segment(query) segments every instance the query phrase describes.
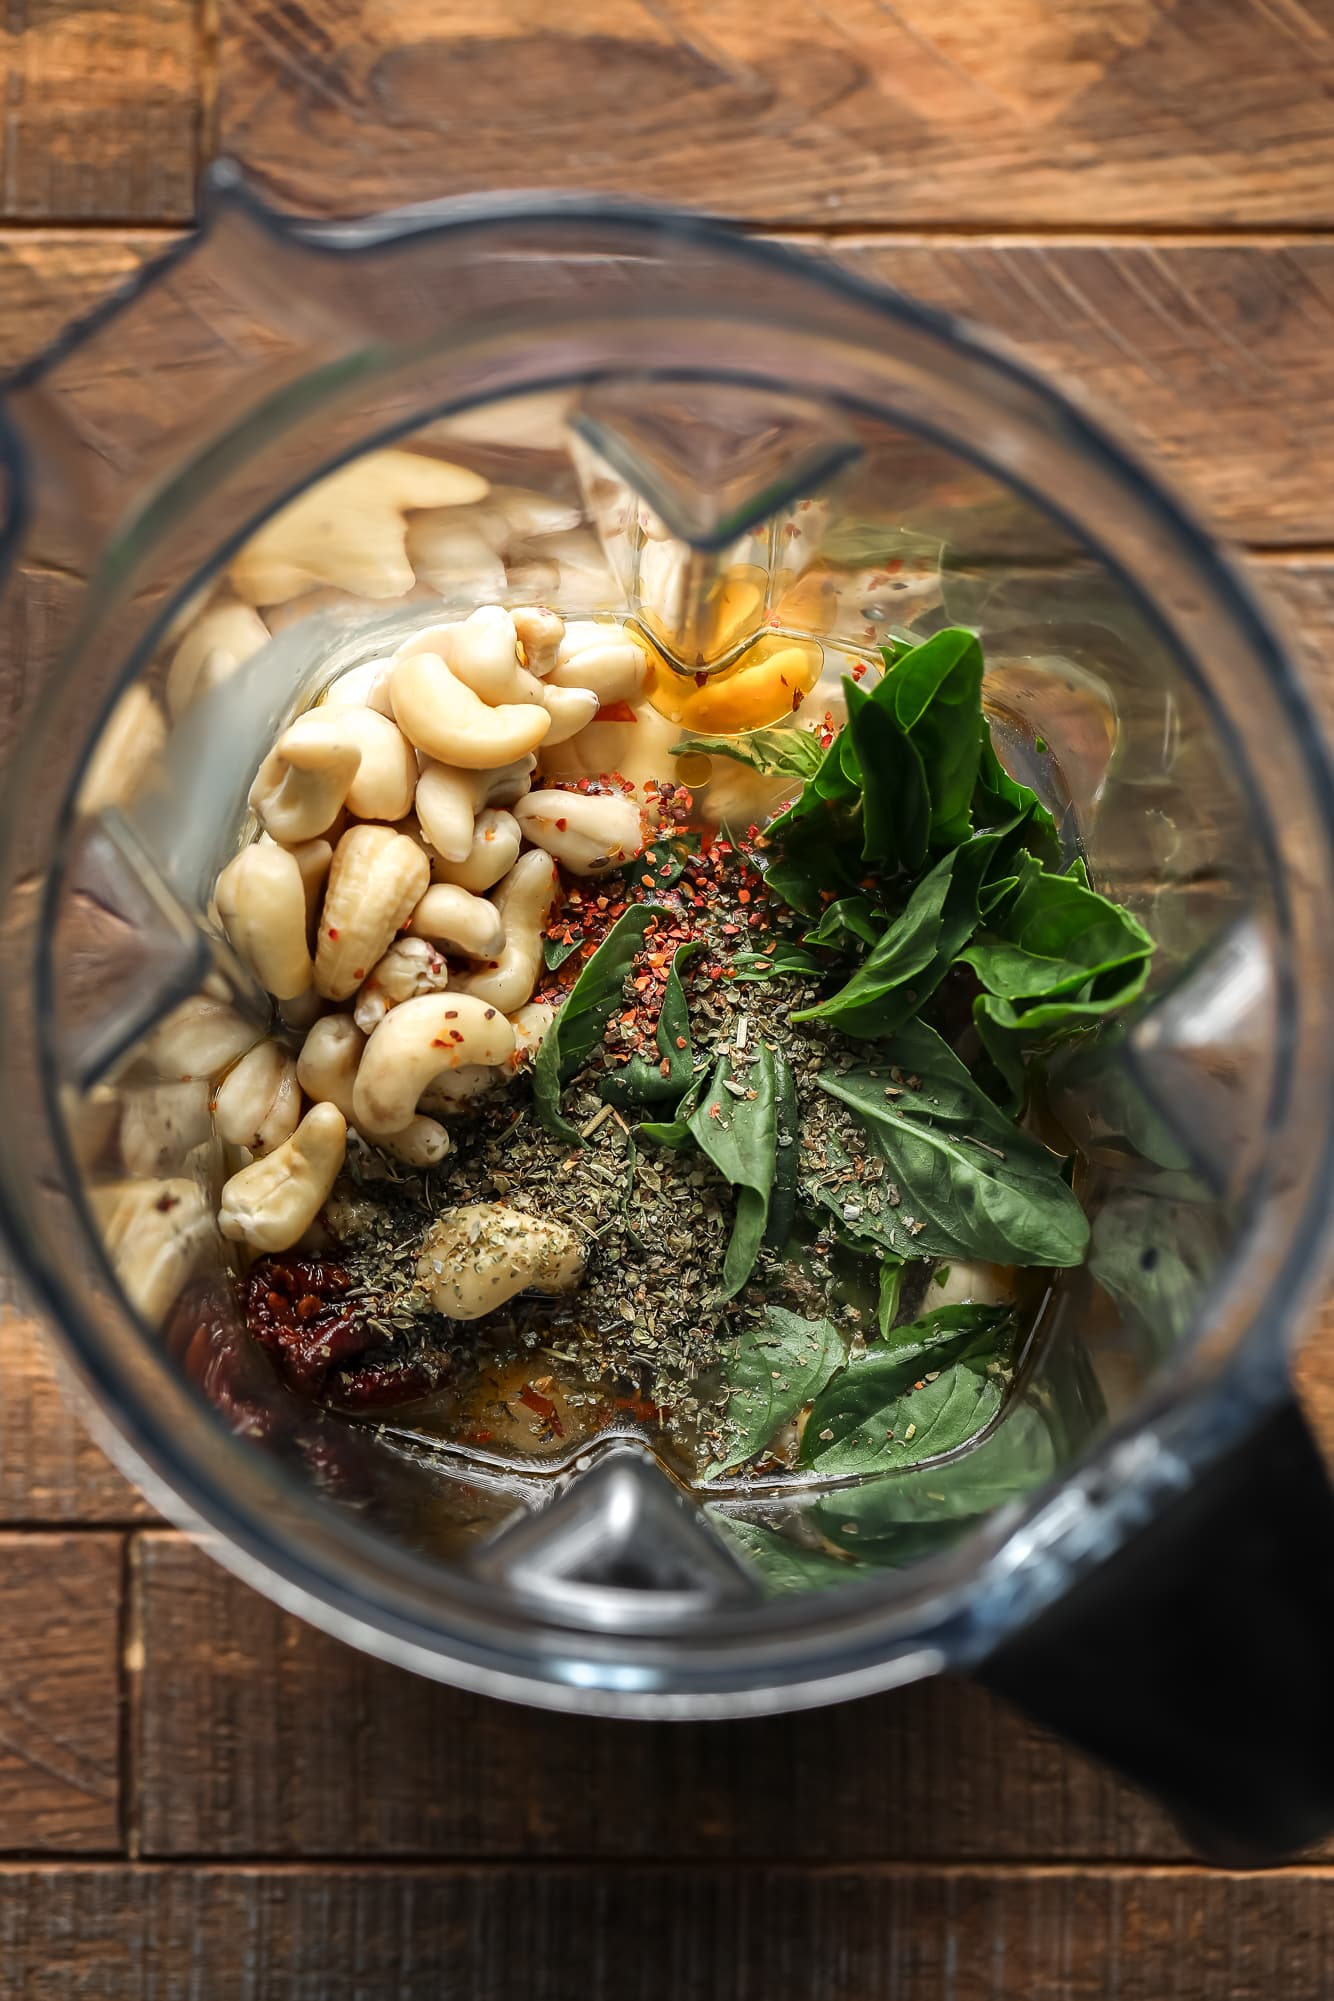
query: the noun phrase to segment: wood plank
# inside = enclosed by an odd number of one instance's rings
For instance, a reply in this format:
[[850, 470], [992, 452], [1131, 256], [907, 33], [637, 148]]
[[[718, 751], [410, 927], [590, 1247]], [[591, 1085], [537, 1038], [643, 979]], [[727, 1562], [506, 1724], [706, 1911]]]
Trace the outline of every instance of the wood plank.
[[1175, 1855], [1184, 1851], [1164, 1818], [1135, 1795], [971, 1686], [941, 1682], [815, 1714], [724, 1725], [634, 1724], [555, 1716], [445, 1689], [367, 1660], [261, 1600], [179, 1536], [152, 1530], [138, 1539], [135, 1624], [143, 1643], [134, 1766], [139, 1784], [135, 1806], [144, 1855], [354, 1855], [830, 1858]]
[[[0, 1299], [0, 1377], [5, 1389], [0, 1401], [0, 1523], [54, 1525], [93, 1524], [154, 1519], [150, 1505], [112, 1466], [64, 1398], [41, 1322]], [[5, 1277], [0, 1271], [0, 1294]]]
[[36, 356], [70, 323], [93, 309], [151, 258], [167, 248], [172, 238], [157, 232], [44, 230], [25, 232], [0, 230], [0, 371], [7, 371]]
[[465, 0], [221, 0], [219, 143], [289, 207], [346, 214], [479, 189], [586, 188], [705, 206], [771, 221], [847, 221], [882, 227], [960, 222], [998, 226], [1328, 222], [1334, 214], [1334, 124], [1328, 113], [1334, 54], [1328, 7], [1277, 0], [1221, 8], [1209, 0], [1060, 0], [855, 1], [815, 12], [801, 0], [772, 0], [761, 16], [743, 0], [571, 0], [555, 11], [542, 0], [510, 0], [481, 14]]
[[71, 6], [67, 0], [11, 0], [0, 24], [0, 61], [6, 82], [0, 211], [5, 217], [62, 220], [186, 219], [192, 211], [200, 98], [196, 17], [189, 0], [103, 0], [103, 4]]
[[1334, 243], [1225, 244], [980, 242], [832, 244], [838, 262], [985, 326], [1013, 343], [1028, 362], [1053, 373], [1181, 486], [1186, 498], [1231, 537], [1267, 545], [1334, 540], [1329, 469], [1334, 460]]
[[119, 1850], [119, 1760], [118, 1628], [122, 1554], [120, 1538], [112, 1535], [31, 1535], [0, 1533], [0, 1850], [78, 1853]]
[[[1036, 364], [1054, 371], [1142, 447], [1222, 529], [1239, 539], [1278, 544], [1334, 542], [1334, 487], [1326, 474], [1334, 458], [1334, 242], [1255, 244], [910, 242], [899, 239], [825, 246], [856, 271], [889, 282], [1000, 332]], [[138, 232], [95, 236], [66, 232], [0, 235], [0, 369], [38, 351], [66, 321], [85, 311], [171, 240]], [[129, 387], [104, 367], [96, 385], [82, 390], [110, 412]], [[138, 358], [131, 344], [124, 365], [137, 370]]]
[[23, 2001], [66, 2001], [75, 1994], [118, 2001], [380, 2001], [696, 2001], [1143, 2001], [1322, 2001], [1334, 1970], [1334, 1884], [1326, 1871], [1296, 1870], [1249, 1876], [1194, 1870], [744, 1870], [579, 1867], [402, 1869], [25, 1867], [0, 1867], [0, 1984]]

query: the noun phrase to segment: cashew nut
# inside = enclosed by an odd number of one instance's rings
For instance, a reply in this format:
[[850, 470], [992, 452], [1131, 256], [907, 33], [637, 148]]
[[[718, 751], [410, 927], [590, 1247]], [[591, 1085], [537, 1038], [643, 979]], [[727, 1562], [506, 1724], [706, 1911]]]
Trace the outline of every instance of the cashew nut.
[[423, 1092], [419, 1101], [420, 1111], [438, 1116], [456, 1114], [467, 1104], [494, 1089], [506, 1079], [507, 1068], [478, 1064], [465, 1064], [456, 1070], [443, 1072], [434, 1077]]
[[596, 777], [615, 772], [630, 782], [642, 794], [646, 788], [676, 774], [669, 748], [680, 740], [682, 727], [645, 703], [638, 706], [630, 722], [595, 721], [573, 739], [551, 751], [544, 744], [539, 764], [544, 775], [556, 778]]
[[[302, 868], [295, 854], [271, 841], [252, 843], [226, 865], [217, 879], [216, 898], [219, 915], [235, 948], [263, 986], [281, 1001], [293, 998], [310, 988], [313, 968], [307, 941], [308, 904]], [[307, 856], [308, 866], [317, 867], [320, 859], [317, 851]]]
[[417, 1263], [417, 1278], [438, 1311], [456, 1320], [476, 1320], [528, 1288], [555, 1294], [573, 1289], [581, 1280], [586, 1262], [584, 1248], [570, 1227], [495, 1203], [465, 1206], [445, 1213], [428, 1228]]
[[959, 1304], [1006, 1305], [1014, 1300], [1013, 1269], [1004, 1266], [961, 1260], [946, 1260], [941, 1263], [928, 1286], [924, 1310]]
[[280, 1005], [279, 1016], [283, 1025], [298, 1033], [304, 1033], [322, 1016], [327, 1005], [323, 998], [312, 987], [308, 992]]
[[411, 913], [408, 928], [415, 935], [451, 946], [466, 956], [477, 959], [492, 959], [502, 951], [504, 943], [504, 926], [500, 913], [494, 904], [453, 884], [433, 883], [425, 892]]
[[517, 804], [514, 812], [523, 836], [552, 855], [562, 866], [579, 875], [594, 876], [623, 866], [643, 849], [644, 839], [641, 811], [628, 797], [614, 793], [596, 794], [557, 790], [534, 791]]
[[[321, 894], [332, 861], [333, 847], [328, 837], [317, 837], [290, 847], [286, 850], [296, 863], [301, 876], [306, 908], [306, 935], [309, 944], [313, 947]], [[263, 833], [258, 844], [262, 847], [269, 845], [273, 837]]]
[[543, 933], [560, 890], [554, 861], [544, 850], [537, 848], [524, 852], [493, 893], [493, 901], [503, 920], [505, 943], [495, 966], [463, 977], [456, 982], [456, 991], [476, 997], [510, 1015], [529, 1001], [543, 965]]
[[222, 1187], [219, 1226], [225, 1238], [244, 1242], [262, 1253], [289, 1249], [313, 1222], [331, 1190], [345, 1158], [347, 1125], [340, 1111], [330, 1103], [318, 1103], [306, 1114], [290, 1137], [271, 1152], [233, 1174]]
[[124, 1167], [133, 1175], [160, 1176], [179, 1171], [191, 1151], [210, 1137], [209, 1084], [203, 1080], [154, 1084], [127, 1092], [120, 1126], [119, 1145]]
[[450, 1137], [445, 1128], [434, 1118], [417, 1113], [400, 1132], [377, 1135], [371, 1142], [379, 1150], [413, 1168], [426, 1169], [438, 1164], [450, 1151]]
[[412, 636], [399, 647], [394, 660], [420, 655], [438, 657], [465, 686], [491, 706], [541, 702], [542, 687], [519, 663], [515, 624], [510, 612], [495, 604], [480, 607], [463, 620], [433, 625]]
[[405, 551], [407, 511], [467, 504], [485, 497], [489, 486], [479, 475], [439, 460], [396, 449], [373, 451], [314, 484], [263, 525], [249, 539], [230, 567], [233, 585], [242, 598], [256, 606], [282, 603], [324, 582], [376, 600], [401, 595], [414, 585], [413, 571]]
[[168, 712], [178, 720], [189, 707], [206, 695], [269, 642], [269, 629], [250, 606], [235, 601], [210, 606], [188, 631], [173, 655], [166, 678], [165, 695]]
[[182, 1177], [135, 1182], [121, 1189], [104, 1229], [104, 1242], [118, 1280], [131, 1306], [152, 1325], [160, 1325], [190, 1278], [197, 1273], [216, 1241], [212, 1219], [202, 1190], [194, 1180]]
[[448, 968], [444, 958], [425, 937], [409, 937], [396, 940], [373, 969], [358, 993], [354, 1008], [354, 1019], [358, 1028], [368, 1036], [392, 1007], [407, 999], [447, 989], [449, 982]]
[[415, 796], [417, 817], [428, 841], [444, 861], [462, 864], [471, 852], [476, 814], [485, 806], [510, 805], [529, 791], [536, 759], [529, 753], [494, 770], [457, 770], [438, 762], [427, 762], [419, 780]]
[[348, 1125], [357, 1124], [357, 1129], [375, 1146], [414, 1167], [428, 1167], [437, 1163], [449, 1151], [448, 1135], [435, 1119], [414, 1115], [391, 1134], [378, 1133], [373, 1136], [354, 1119], [354, 1086], [367, 1041], [352, 1019], [344, 1015], [330, 1015], [316, 1024], [306, 1039], [297, 1061], [297, 1073], [303, 1090], [318, 1104], [334, 1105]]
[[547, 709], [535, 702], [518, 702], [492, 708], [459, 678], [437, 654], [415, 653], [397, 657], [389, 689], [396, 719], [410, 741], [430, 758], [471, 770], [496, 768], [534, 751], [552, 726]]
[[239, 1015], [229, 1004], [204, 993], [186, 1000], [168, 1014], [148, 1039], [147, 1052], [161, 1078], [186, 1082], [200, 1078], [211, 1082], [261, 1038], [265, 1030]]
[[507, 590], [507, 580], [504, 565], [486, 537], [468, 520], [459, 518], [456, 510], [428, 510], [415, 514], [407, 525], [406, 556], [417, 578], [445, 596], [462, 589], [481, 598], [498, 596]]
[[325, 690], [321, 698], [322, 706], [365, 706], [392, 720], [392, 712], [388, 689], [392, 665], [391, 658], [378, 658], [363, 663], [340, 674]]
[[643, 649], [618, 626], [578, 620], [567, 626], [550, 679], [555, 685], [590, 689], [598, 695], [600, 705], [617, 701], [632, 701], [638, 698], [647, 675], [648, 661]]
[[353, 1085], [354, 1124], [369, 1139], [401, 1131], [410, 1122], [424, 1089], [435, 1075], [469, 1064], [498, 1065], [514, 1051], [514, 1032], [502, 1012], [479, 999], [450, 992], [407, 1000], [392, 1009], [369, 1037]]
[[555, 613], [540, 605], [516, 607], [511, 614], [516, 634], [522, 649], [525, 665], [532, 674], [545, 679], [557, 663], [566, 629], [563, 620]]
[[469, 853], [461, 860], [436, 859], [432, 865], [432, 877], [434, 882], [453, 884], [474, 894], [480, 894], [493, 887], [516, 861], [522, 844], [518, 822], [509, 811], [486, 806], [475, 817]]
[[250, 806], [274, 840], [289, 846], [327, 833], [345, 803], [361, 760], [360, 744], [345, 727], [346, 709], [320, 707], [303, 712], [288, 727], [261, 764], [248, 796]]
[[121, 1094], [115, 1087], [105, 1084], [96, 1084], [83, 1093], [70, 1086], [61, 1087], [61, 1102], [71, 1147], [78, 1166], [86, 1172], [96, 1166], [121, 1116]]
[[350, 1016], [335, 1013], [322, 1017], [308, 1031], [297, 1059], [297, 1075], [302, 1091], [315, 1103], [332, 1104], [339, 1110], [348, 1124], [353, 1124], [353, 1086], [366, 1039]]
[[557, 1008], [544, 1001], [530, 1001], [509, 1017], [515, 1033], [515, 1052], [510, 1060], [511, 1068], [516, 1070], [530, 1064], [534, 1061], [556, 1018]]
[[380, 825], [359, 825], [349, 828], [335, 848], [320, 922], [314, 973], [316, 989], [328, 999], [348, 999], [380, 959], [430, 883], [430, 865], [424, 852], [411, 838]]
[[590, 688], [558, 686], [549, 681], [543, 685], [542, 699], [550, 720], [550, 727], [545, 741], [550, 744], [559, 744], [572, 738], [591, 723], [601, 705], [600, 698]]
[[126, 690], [107, 719], [86, 770], [77, 796], [80, 812], [93, 815], [110, 806], [123, 805], [137, 794], [167, 740], [167, 724], [160, 708], [146, 688], [138, 682]]
[[351, 813], [361, 819], [392, 822], [403, 818], [410, 810], [419, 775], [415, 753], [396, 723], [370, 706], [336, 703], [329, 712], [340, 719], [348, 739], [359, 748], [360, 759], [344, 802]]
[[232, 1145], [244, 1147], [256, 1155], [264, 1155], [293, 1135], [301, 1115], [301, 1096], [296, 1059], [285, 1045], [268, 1037], [239, 1060], [216, 1089], [213, 1104], [214, 1124], [219, 1136]]

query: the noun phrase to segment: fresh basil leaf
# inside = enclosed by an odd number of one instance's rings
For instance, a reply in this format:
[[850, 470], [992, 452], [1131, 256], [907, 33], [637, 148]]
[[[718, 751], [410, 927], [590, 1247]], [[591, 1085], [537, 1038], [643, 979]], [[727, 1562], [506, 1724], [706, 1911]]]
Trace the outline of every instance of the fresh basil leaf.
[[653, 889], [660, 891], [676, 884], [689, 860], [700, 850], [700, 835], [689, 831], [676, 831], [655, 841], [626, 864], [623, 871], [632, 883], [638, 883], [647, 888], [643, 878], [651, 876]]
[[812, 953], [789, 941], [780, 941], [768, 951], [738, 953], [730, 962], [734, 980], [760, 982], [785, 978], [823, 977], [829, 970], [827, 963]]
[[677, 948], [667, 979], [655, 1037], [660, 1059], [652, 1062], [635, 1053], [624, 1067], [602, 1079], [600, 1096], [617, 1106], [678, 1102], [693, 1074], [693, 1058], [687, 1006], [679, 972], [693, 954], [702, 949], [703, 940], [694, 940]]
[[816, 919], [822, 914], [828, 891], [854, 890], [861, 870], [862, 820], [861, 778], [846, 731], [840, 732], [822, 756], [819, 767], [806, 779], [799, 797], [766, 827], [766, 837], [774, 853], [765, 873], [767, 887], [803, 915]]
[[[706, 1090], [701, 1094], [686, 1123], [702, 1151], [737, 1190], [735, 1218], [724, 1261], [723, 1282], [716, 1304], [733, 1298], [749, 1278], [766, 1233], [777, 1166], [780, 1085], [779, 1066], [786, 1068], [786, 1059], [761, 1039], [749, 1064], [739, 1066], [729, 1050], [720, 1057]], [[734, 1081], [755, 1096], [736, 1096], [727, 1086]]]
[[1122, 971], [1122, 985], [1130, 986], [1153, 951], [1152, 938], [1129, 912], [1088, 888], [1072, 874], [1048, 875], [1031, 857], [1021, 874], [1016, 895], [981, 935], [959, 954], [990, 992], [1011, 1001], [1072, 997], [1089, 982]]
[[765, 1230], [765, 1242], [779, 1251], [785, 1246], [795, 1223], [799, 1158], [800, 1115], [794, 1076], [786, 1057], [779, 1051], [774, 1053], [776, 1147], [774, 1176]]
[[827, 1476], [877, 1472], [894, 1465], [910, 1465], [957, 1449], [979, 1435], [999, 1412], [1003, 1399], [1008, 1343], [998, 1329], [987, 1328], [931, 1381], [915, 1381], [914, 1365], [876, 1350], [842, 1370], [816, 1400], [803, 1433], [801, 1462]]
[[870, 693], [848, 679], [843, 683], [848, 706], [847, 732], [856, 753], [863, 794], [863, 859], [896, 871], [916, 872], [925, 860], [931, 829], [931, 803], [922, 755], [895, 718], [889, 696], [888, 676]]
[[899, 1029], [936, 990], [978, 925], [980, 902], [998, 871], [1008, 868], [1026, 821], [1022, 817], [974, 836], [942, 858], [916, 886], [903, 912], [889, 925], [859, 969], [839, 991], [816, 1006], [794, 1015], [792, 1020], [822, 1019], [834, 1023], [843, 1033], [857, 1037], [880, 1037]]
[[533, 1072], [534, 1102], [543, 1126], [554, 1136], [573, 1144], [581, 1143], [579, 1133], [559, 1112], [561, 1089], [587, 1059], [602, 1038], [609, 1017], [621, 996], [624, 981], [652, 920], [666, 918], [670, 913], [656, 905], [640, 904], [631, 907], [619, 918], [579, 973], [537, 1055]]
[[668, 1121], [642, 1122], [638, 1128], [640, 1134], [654, 1143], [678, 1150], [694, 1142], [689, 1120], [710, 1082], [711, 1072], [705, 1067], [696, 1074], [677, 1107], [672, 1119]]
[[1126, 967], [1098, 977], [1069, 996], [1035, 1001], [1021, 1008], [1005, 997], [989, 993], [978, 994], [973, 1004], [973, 1019], [984, 1048], [1004, 1079], [1011, 1093], [1011, 1102], [1017, 1105], [1023, 1096], [1025, 1058], [1101, 1022], [1131, 1005], [1144, 990], [1151, 967], [1147, 956]]
[[1163, 1353], [1176, 1344], [1189, 1328], [1226, 1252], [1228, 1221], [1212, 1203], [1179, 1199], [1175, 1192], [1188, 1178], [1174, 1174], [1150, 1179], [1143, 1188], [1114, 1194], [1094, 1219], [1089, 1270], [1127, 1316], [1149, 1330]]
[[762, 1324], [745, 1330], [724, 1355], [724, 1378], [728, 1393], [724, 1425], [730, 1439], [724, 1455], [706, 1470], [705, 1479], [716, 1478], [750, 1460], [770, 1442], [777, 1431], [819, 1393], [846, 1360], [846, 1350], [831, 1320], [809, 1320], [776, 1306], [768, 1306]]
[[824, 1537], [864, 1562], [894, 1566], [914, 1561], [955, 1541], [983, 1516], [1023, 1498], [1055, 1476], [1063, 1462], [1046, 1413], [1016, 1399], [997, 1424], [970, 1452], [928, 1469], [885, 1472], [825, 1497], [814, 1506], [814, 1521]]
[[890, 1330], [871, 1352], [877, 1356], [891, 1357], [920, 1375], [923, 1358], [942, 1354], [983, 1335], [998, 1337], [1002, 1331], [1013, 1332], [1014, 1311], [1009, 1307], [964, 1303], [927, 1309], [916, 1321]]
[[979, 729], [983, 659], [977, 635], [963, 627], [947, 627], [888, 665], [885, 683], [891, 694], [895, 718], [920, 755], [930, 801], [930, 840], [937, 844], [956, 845], [972, 832], [972, 798], [982, 750]]
[[923, 1022], [915, 1020], [877, 1052], [875, 1065], [817, 1077], [819, 1086], [854, 1110], [898, 1191], [899, 1202], [879, 1215], [881, 1240], [901, 1256], [966, 1256], [993, 1262], [1064, 1267], [1080, 1263], [1088, 1242], [1088, 1220], [1062, 1177], [1058, 1159], [1013, 1124], [981, 1090], [941, 1038]]
[[882, 1339], [890, 1337], [899, 1308], [902, 1280], [902, 1260], [887, 1253], [879, 1267], [878, 1294], [876, 1312], [877, 1326]]
[[858, 942], [874, 946], [885, 928], [885, 915], [874, 906], [867, 896], [860, 894], [838, 899], [827, 906], [816, 928], [805, 934], [805, 944], [838, 947]]
[[584, 942], [582, 937], [575, 937], [568, 941], [558, 941], [546, 937], [543, 942], [544, 962], [548, 970], [555, 970], [574, 952], [578, 950]]
[[690, 754], [721, 756], [744, 765], [764, 775], [790, 775], [804, 779], [812, 775], [822, 764], [824, 753], [816, 737], [804, 727], [790, 726], [754, 730], [742, 736], [707, 736], [687, 737], [672, 747], [670, 755], [679, 757]]
[[851, 1564], [823, 1551], [802, 1547], [768, 1526], [732, 1516], [713, 1506], [705, 1511], [712, 1526], [737, 1546], [744, 1561], [757, 1571], [764, 1586], [770, 1593], [805, 1592], [828, 1588], [851, 1581], [857, 1575]]

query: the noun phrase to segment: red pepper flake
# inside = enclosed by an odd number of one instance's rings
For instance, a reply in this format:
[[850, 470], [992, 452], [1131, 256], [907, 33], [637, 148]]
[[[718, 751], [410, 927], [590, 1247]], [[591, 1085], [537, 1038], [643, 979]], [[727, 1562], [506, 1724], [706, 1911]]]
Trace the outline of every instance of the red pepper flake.
[[747, 889], [738, 890], [737, 897], [738, 904], [747, 905], [751, 902], [751, 892]]
[[632, 723], [636, 721], [635, 711], [627, 700], [619, 700], [604, 704], [595, 712], [593, 722], [607, 722]]
[[722, 1109], [720, 1102], [716, 1101], [711, 1103], [708, 1109], [708, 1115], [711, 1120], [720, 1120]]
[[675, 1039], [675, 1043], [678, 1050], [684, 1051], [688, 1046], [688, 1042], [686, 1037], [678, 1035]]
[[558, 817], [554, 823], [557, 830], [563, 832], [567, 830], [568, 824], [567, 818], [563, 817]]
[[542, 1395], [530, 1385], [525, 1385], [517, 1394], [517, 1401], [540, 1417], [556, 1437], [564, 1437], [564, 1432], [556, 1406], [551, 1399]]
[[333, 927], [329, 927], [327, 934], [330, 939], [337, 941], [339, 934], [337, 928]]
[[641, 882], [643, 886], [650, 888], [655, 887], [655, 877], [650, 873], [646, 873], [641, 876]]

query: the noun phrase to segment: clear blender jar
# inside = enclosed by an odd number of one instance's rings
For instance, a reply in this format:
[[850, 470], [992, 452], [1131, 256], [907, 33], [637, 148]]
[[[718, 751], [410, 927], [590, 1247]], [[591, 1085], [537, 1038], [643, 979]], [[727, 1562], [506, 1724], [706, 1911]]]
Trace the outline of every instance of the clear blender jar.
[[[418, 1671], [519, 1699], [617, 1714], [728, 1715], [830, 1701], [951, 1667], [974, 1671], [1153, 1786], [1204, 1836], [1238, 1854], [1294, 1844], [1324, 1826], [1334, 1786], [1308, 1741], [1329, 1635], [1334, 1509], [1291, 1397], [1286, 1348], [1319, 1271], [1330, 1193], [1330, 774], [1311, 712], [1244, 587], [1206, 536], [1095, 425], [980, 336], [898, 297], [703, 220], [590, 205], [450, 207], [332, 228], [278, 222], [222, 176], [200, 235], [12, 387], [5, 413], [9, 590], [64, 578], [59, 645], [9, 750], [0, 831], [8, 976], [0, 1000], [3, 1223], [113, 1453], [153, 1498], [248, 1580], [353, 1643]], [[619, 617], [652, 649], [650, 701], [634, 720], [606, 719], [608, 764], [664, 760], [683, 733], [741, 733], [835, 707], [841, 674], [886, 641], [966, 623], [986, 643], [986, 707], [1004, 760], [1042, 795], [1097, 885], [1135, 913], [1157, 945], [1150, 988], [1133, 1015], [1052, 1063], [1050, 1106], [1079, 1149], [1093, 1253], [1042, 1294], [1002, 1416], [969, 1450], [922, 1469], [850, 1480], [694, 1478], [631, 1404], [538, 1451], [522, 1426], [480, 1445], [404, 1406], [364, 1420], [295, 1404], [243, 1330], [213, 1217], [225, 1159], [208, 1114], [234, 1047], [182, 1077], [170, 1026], [192, 1004], [268, 1030], [272, 1007], [228, 947], [211, 896], [244, 825], [249, 781], [283, 723], [426, 619], [538, 599], [567, 617]], [[733, 776], [723, 759], [689, 774], [705, 818], [725, 819]], [[172, 1117], [146, 1136], [126, 1107], [169, 1083]]]

